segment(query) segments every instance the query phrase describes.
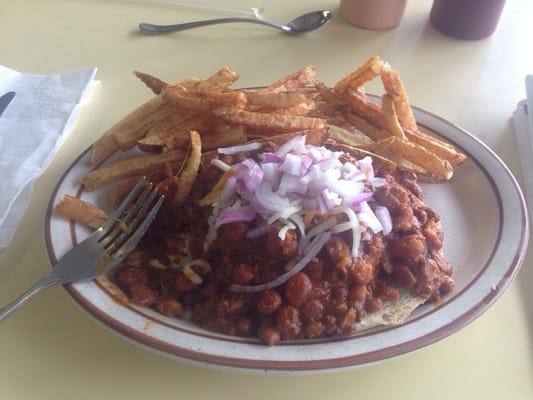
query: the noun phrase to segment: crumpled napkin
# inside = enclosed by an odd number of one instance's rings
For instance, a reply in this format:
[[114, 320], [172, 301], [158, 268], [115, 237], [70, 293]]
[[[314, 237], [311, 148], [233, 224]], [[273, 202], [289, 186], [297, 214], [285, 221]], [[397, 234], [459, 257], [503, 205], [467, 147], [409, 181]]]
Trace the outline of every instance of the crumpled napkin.
[[23, 74], [0, 65], [0, 97], [8, 92], [15, 91], [15, 96], [0, 116], [0, 169], [2, 176], [0, 180], [0, 249], [7, 246], [30, 200], [34, 180], [39, 177], [49, 164], [77, 121], [81, 105], [87, 100], [98, 83], [94, 79], [96, 68], [63, 74], [41, 75]]

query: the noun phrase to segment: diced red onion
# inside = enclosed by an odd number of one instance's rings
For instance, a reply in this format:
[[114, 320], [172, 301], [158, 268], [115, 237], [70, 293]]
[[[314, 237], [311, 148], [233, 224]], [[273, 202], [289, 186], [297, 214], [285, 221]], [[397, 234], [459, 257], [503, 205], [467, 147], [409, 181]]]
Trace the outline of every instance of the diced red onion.
[[370, 182], [374, 187], [378, 187], [382, 186], [386, 184], [386, 179], [384, 178], [379, 177], [375, 177], [371, 179]]
[[337, 207], [329, 212], [333, 214], [343, 213], [347, 216], [352, 227], [352, 249], [351, 254], [353, 258], [358, 257], [361, 238], [361, 231], [357, 217], [353, 210], [347, 207]]
[[234, 176], [230, 176], [232, 177], [229, 177], [221, 191], [219, 199], [219, 204], [222, 205], [228, 204], [232, 200], [235, 195], [236, 191], [236, 179]]
[[337, 159], [332, 157], [321, 160], [316, 164], [320, 167], [321, 171], [326, 171], [341, 167], [342, 163]]
[[275, 163], [279, 164], [283, 162], [284, 158], [274, 153], [268, 152], [261, 154], [262, 159], [267, 163]]
[[279, 211], [275, 213], [267, 219], [267, 224], [272, 224], [276, 221], [281, 218], [285, 219], [289, 217], [291, 215], [298, 212], [302, 209], [301, 205], [292, 205]]
[[308, 186], [307, 184], [301, 182], [300, 178], [297, 176], [287, 174], [283, 174], [279, 187], [278, 191], [280, 194], [293, 193], [305, 194], [307, 192]]
[[305, 227], [303, 219], [299, 214], [295, 213], [292, 213], [288, 218], [288, 220], [292, 221], [294, 224], [298, 229], [300, 232], [302, 238], [306, 235], [305, 231]]
[[234, 154], [241, 152], [252, 151], [260, 149], [263, 145], [261, 143], [257, 142], [252, 142], [254, 143], [250, 143], [241, 145], [222, 148], [219, 148], [218, 151], [221, 154], [231, 155]]
[[235, 171], [235, 176], [237, 180], [237, 190], [240, 194], [246, 191], [252, 192], [258, 187], [261, 182], [263, 178], [263, 171], [257, 163], [250, 159], [246, 159], [234, 167]]
[[353, 209], [357, 212], [360, 212], [361, 209], [360, 206], [361, 203], [369, 200], [373, 197], [374, 193], [372, 192], [364, 192], [352, 197], [348, 197], [344, 199], [344, 205]]
[[279, 156], [283, 156], [293, 150], [296, 154], [299, 154], [305, 150], [305, 146], [306, 136], [304, 135], [299, 135], [292, 138], [288, 141], [280, 146], [274, 153]]
[[360, 170], [365, 173], [366, 177], [370, 180], [374, 178], [374, 170], [372, 164], [372, 160], [370, 156], [367, 156], [357, 162]]
[[340, 205], [342, 201], [337, 193], [331, 191], [327, 189], [323, 189], [320, 193], [320, 197], [324, 203], [327, 210], [330, 210], [336, 206]]
[[246, 234], [246, 238], [253, 239], [257, 238], [264, 235], [274, 228], [273, 227], [272, 225], [264, 225], [262, 226], [250, 229]]
[[317, 148], [313, 146], [308, 146], [308, 153], [315, 163], [324, 159], [324, 157], [318, 148]]
[[224, 224], [235, 222], [239, 222], [243, 221], [248, 222], [254, 219], [256, 214], [255, 209], [251, 206], [244, 206], [234, 209], [232, 209], [221, 212], [216, 221], [216, 226], [218, 227]]
[[263, 179], [272, 183], [273, 188], [277, 189], [281, 179], [283, 173], [279, 169], [279, 164], [275, 163], [262, 163], [261, 166], [263, 173]]
[[231, 169], [231, 166], [218, 159], [215, 158], [211, 160], [211, 165], [215, 166], [216, 167], [225, 172]]
[[383, 228], [380, 222], [370, 207], [367, 202], [361, 202], [361, 213], [358, 214], [359, 221], [372, 230], [374, 234], [381, 232]]
[[286, 154], [285, 159], [279, 168], [281, 171], [291, 175], [300, 176], [302, 172], [302, 157], [295, 155], [288, 153], [290, 154]]
[[383, 228], [383, 232], [385, 235], [389, 234], [392, 230], [392, 219], [390, 214], [387, 208], [385, 207], [380, 206], [376, 206], [374, 212], [377, 218], [381, 224]]
[[331, 234], [329, 233], [322, 233], [314, 239], [307, 253], [291, 270], [279, 276], [272, 281], [265, 284], [252, 286], [235, 285], [235, 284], [230, 286], [229, 290], [233, 292], [241, 292], [248, 293], [259, 292], [268, 289], [274, 288], [281, 285], [289, 280], [293, 276], [305, 268], [310, 261], [316, 257], [330, 238]]
[[278, 238], [281, 240], [285, 240], [285, 237], [287, 233], [290, 229], [295, 229], [296, 227], [291, 222], [287, 222], [279, 231], [278, 234]]
[[330, 217], [325, 221], [313, 227], [307, 234], [305, 238], [300, 239], [298, 251], [300, 255], [301, 254], [306, 252], [306, 248], [310, 245], [309, 243], [313, 237], [334, 227], [338, 222], [335, 217]]
[[277, 212], [286, 208], [290, 206], [289, 200], [281, 197], [273, 192], [271, 188], [266, 185], [260, 185], [255, 192], [255, 196], [258, 202], [262, 207], [268, 211], [273, 212]]
[[303, 205], [306, 210], [315, 210], [319, 208], [319, 206], [318, 201], [316, 197], [307, 197], [309, 198], [305, 198], [302, 202]]

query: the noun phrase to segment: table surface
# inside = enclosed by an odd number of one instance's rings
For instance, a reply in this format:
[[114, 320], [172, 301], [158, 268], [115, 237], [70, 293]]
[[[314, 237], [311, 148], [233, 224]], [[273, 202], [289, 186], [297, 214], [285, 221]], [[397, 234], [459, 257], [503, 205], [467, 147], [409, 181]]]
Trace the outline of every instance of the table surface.
[[[158, 37], [145, 37], [135, 31], [138, 22], [171, 23], [217, 16], [196, 10], [144, 1], [65, 0], [12, 2], [0, 0], [0, 64], [29, 73], [54, 73], [96, 66], [101, 85], [83, 111], [78, 125], [41, 178], [35, 184], [32, 200], [10, 246], [0, 254], [0, 304], [8, 301], [49, 270], [42, 234], [45, 208], [53, 186], [72, 159], [129, 110], [150, 96], [130, 72], [137, 68], [171, 81], [192, 75], [202, 77], [227, 64], [240, 73], [242, 86], [259, 86], [310, 63], [318, 66], [322, 79], [331, 84], [370, 55], [379, 54], [400, 71], [414, 105], [433, 111], [469, 130], [495, 150], [519, 177], [516, 147], [509, 119], [518, 101], [525, 96], [524, 75], [533, 72], [533, 54], [529, 38], [533, 37], [533, 1], [521, 0], [508, 1], [497, 31], [490, 39], [474, 42], [457, 41], [439, 34], [428, 23], [430, 0], [410, 0], [401, 26], [389, 31], [365, 31], [349, 25], [337, 15], [323, 29], [298, 37], [287, 37], [266, 28], [250, 25], [217, 26]], [[512, 286], [491, 309], [459, 333], [415, 353], [360, 369], [310, 376], [265, 376], [216, 371], [177, 363], [129, 343], [89, 319], [69, 298], [61, 287], [50, 289], [3, 324], [0, 329], [0, 397], [8, 399], [107, 398], [141, 399], [158, 396], [188, 398], [303, 398], [346, 397], [411, 399], [486, 398], [533, 399], [533, 273], [529, 256]], [[270, 1], [266, 5], [266, 17], [283, 22], [312, 9], [338, 9], [333, 0]], [[244, 1], [232, 1], [237, 6], [253, 5]]]

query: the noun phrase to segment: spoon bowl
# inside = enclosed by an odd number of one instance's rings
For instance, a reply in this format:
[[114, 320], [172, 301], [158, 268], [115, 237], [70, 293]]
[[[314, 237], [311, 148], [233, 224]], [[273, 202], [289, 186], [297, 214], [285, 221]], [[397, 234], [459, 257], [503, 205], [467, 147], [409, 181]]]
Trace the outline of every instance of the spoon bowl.
[[329, 11], [323, 10], [325, 11], [316, 11], [304, 14], [296, 18], [284, 26], [286, 26], [289, 28], [291, 33], [302, 33], [310, 31], [317, 29], [329, 21], [333, 14]]
[[319, 28], [330, 20], [332, 16], [332, 12], [325, 10], [320, 10], [307, 13], [302, 15], [283, 25], [263, 20], [251, 18], [223, 18], [206, 20], [170, 25], [157, 25], [146, 23], [140, 23], [139, 26], [140, 31], [147, 34], [159, 34], [185, 30], [210, 25], [230, 23], [250, 23], [268, 26], [279, 30], [287, 34], [299, 34], [315, 30]]

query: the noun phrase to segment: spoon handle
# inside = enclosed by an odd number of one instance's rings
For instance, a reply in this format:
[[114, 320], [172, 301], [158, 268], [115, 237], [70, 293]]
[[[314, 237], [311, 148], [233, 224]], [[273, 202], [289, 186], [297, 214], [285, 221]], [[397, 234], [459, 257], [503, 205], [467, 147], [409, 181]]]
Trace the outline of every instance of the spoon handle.
[[206, 20], [170, 25], [157, 25], [146, 23], [140, 23], [139, 28], [142, 32], [152, 34], [166, 33], [176, 31], [181, 31], [194, 28], [211, 25], [229, 23], [248, 23], [264, 25], [287, 32], [291, 32], [288, 27], [280, 25], [267, 21], [249, 18], [232, 17], [228, 18], [223, 18]]

